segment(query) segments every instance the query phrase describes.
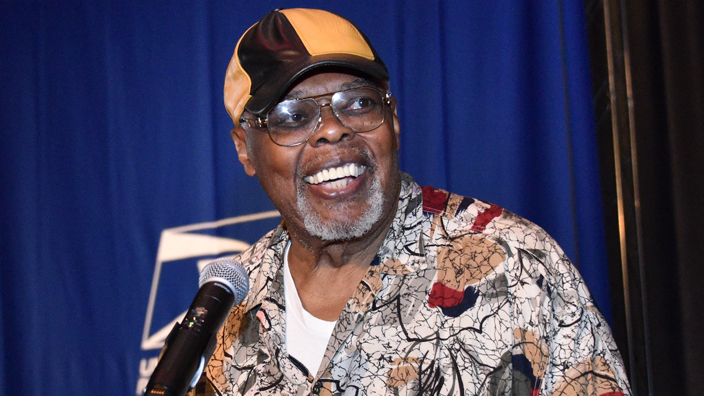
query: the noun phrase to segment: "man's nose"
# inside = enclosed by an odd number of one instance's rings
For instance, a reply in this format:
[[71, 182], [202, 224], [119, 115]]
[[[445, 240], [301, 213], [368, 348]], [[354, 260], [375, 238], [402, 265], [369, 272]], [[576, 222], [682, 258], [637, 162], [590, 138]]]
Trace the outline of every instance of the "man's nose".
[[315, 131], [309, 139], [309, 143], [314, 146], [318, 146], [322, 144], [327, 144], [336, 143], [342, 140], [348, 139], [352, 137], [354, 133], [351, 129], [345, 126], [335, 115], [330, 105], [329, 104], [321, 105], [320, 114], [320, 121]]

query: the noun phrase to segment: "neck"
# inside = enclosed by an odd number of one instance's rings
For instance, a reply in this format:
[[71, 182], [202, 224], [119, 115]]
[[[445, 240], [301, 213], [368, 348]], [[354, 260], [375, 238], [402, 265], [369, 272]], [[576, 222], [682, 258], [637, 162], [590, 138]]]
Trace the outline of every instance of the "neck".
[[369, 269], [370, 264], [384, 240], [393, 219], [394, 210], [389, 221], [385, 221], [373, 234], [358, 239], [347, 241], [337, 241], [303, 240], [295, 234], [291, 233], [291, 244], [288, 254], [289, 269], [303, 306], [309, 313], [318, 318], [329, 321], [337, 320], [350, 298]]

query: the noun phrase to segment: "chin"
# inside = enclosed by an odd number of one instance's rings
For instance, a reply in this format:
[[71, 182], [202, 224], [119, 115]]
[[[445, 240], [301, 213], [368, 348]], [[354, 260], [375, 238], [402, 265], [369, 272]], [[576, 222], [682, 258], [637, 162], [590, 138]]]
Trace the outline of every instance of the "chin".
[[305, 195], [299, 194], [297, 201], [298, 209], [302, 216], [305, 229], [311, 235], [325, 241], [340, 241], [356, 239], [368, 234], [383, 217], [385, 213], [387, 201], [384, 197], [384, 193], [378, 178], [374, 178], [370, 187], [369, 192], [366, 196], [361, 215], [347, 205], [342, 205], [338, 208], [329, 208], [335, 212], [336, 218], [332, 219], [325, 219], [314, 209]]

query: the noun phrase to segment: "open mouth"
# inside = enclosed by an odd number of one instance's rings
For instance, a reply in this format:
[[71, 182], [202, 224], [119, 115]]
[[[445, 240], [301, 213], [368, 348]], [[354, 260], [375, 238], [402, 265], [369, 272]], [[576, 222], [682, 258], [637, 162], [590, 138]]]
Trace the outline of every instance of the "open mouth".
[[303, 179], [307, 183], [317, 185], [321, 185], [328, 188], [340, 189], [346, 187], [355, 178], [364, 173], [367, 167], [366, 166], [352, 163], [342, 166], [333, 168], [325, 169], [313, 175], [307, 176]]

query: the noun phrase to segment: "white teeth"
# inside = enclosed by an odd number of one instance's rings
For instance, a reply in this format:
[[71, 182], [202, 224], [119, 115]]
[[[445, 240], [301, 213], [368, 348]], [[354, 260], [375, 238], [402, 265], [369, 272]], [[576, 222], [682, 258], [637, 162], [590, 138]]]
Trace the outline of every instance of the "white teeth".
[[360, 175], [365, 171], [366, 167], [358, 164], [351, 163], [340, 167], [335, 168], [325, 169], [318, 173], [304, 178], [304, 181], [311, 184], [318, 184], [332, 180], [336, 180], [329, 184], [329, 187], [338, 189], [344, 187], [349, 184], [350, 180], [346, 177], [356, 177]]

